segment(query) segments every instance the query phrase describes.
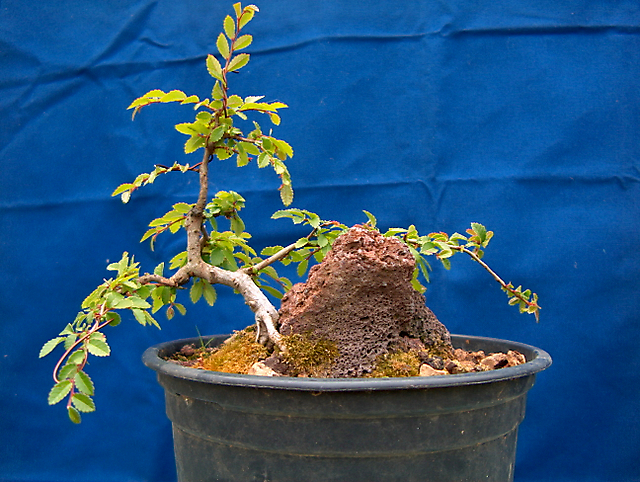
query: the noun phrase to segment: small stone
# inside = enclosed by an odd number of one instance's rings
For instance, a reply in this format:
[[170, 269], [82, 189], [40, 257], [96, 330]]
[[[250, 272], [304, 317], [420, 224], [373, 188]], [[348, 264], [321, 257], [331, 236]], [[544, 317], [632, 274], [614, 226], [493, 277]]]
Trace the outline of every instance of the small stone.
[[439, 370], [435, 369], [431, 366], [430, 365], [425, 363], [421, 365], [420, 370], [420, 376], [427, 376], [444, 375], [448, 375], [449, 373], [445, 370]]
[[194, 353], [195, 355], [195, 350], [193, 346], [191, 345], [185, 345], [181, 348], [180, 353], [183, 355], [187, 357], [192, 356]]
[[459, 365], [453, 361], [452, 360], [448, 360], [445, 365], [445, 369], [448, 373], [453, 374], [463, 373]]
[[494, 353], [482, 359], [480, 363], [490, 369], [498, 369], [507, 366], [509, 363], [509, 361], [506, 354], [502, 353]]
[[433, 368], [437, 370], [444, 370], [445, 366], [443, 359], [439, 357], [432, 357], [425, 361], [425, 363], [429, 365]]
[[257, 361], [259, 362], [254, 363], [247, 373], [248, 375], [271, 376], [282, 376], [279, 374], [271, 368], [266, 365], [261, 361]]
[[526, 363], [526, 357], [522, 354], [518, 352], [513, 350], [509, 350], [507, 354], [507, 357], [509, 361], [509, 366], [515, 366], [520, 365]]

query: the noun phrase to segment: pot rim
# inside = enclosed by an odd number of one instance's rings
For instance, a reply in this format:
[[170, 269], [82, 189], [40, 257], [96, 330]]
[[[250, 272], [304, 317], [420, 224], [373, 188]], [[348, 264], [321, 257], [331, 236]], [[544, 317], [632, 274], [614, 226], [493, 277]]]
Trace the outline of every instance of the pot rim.
[[224, 338], [231, 335], [217, 335], [199, 338], [182, 339], [161, 343], [148, 348], [141, 358], [145, 365], [161, 375], [204, 383], [230, 386], [309, 391], [357, 391], [392, 390], [448, 387], [498, 382], [531, 376], [549, 367], [553, 361], [546, 351], [533, 346], [517, 342], [485, 337], [457, 335], [451, 334], [453, 346], [476, 350], [483, 349], [487, 352], [494, 352], [516, 350], [525, 355], [527, 362], [521, 365], [482, 372], [429, 376], [386, 378], [320, 378], [276, 377], [215, 372], [183, 366], [163, 359], [162, 354], [175, 352], [181, 346], [215, 338]]

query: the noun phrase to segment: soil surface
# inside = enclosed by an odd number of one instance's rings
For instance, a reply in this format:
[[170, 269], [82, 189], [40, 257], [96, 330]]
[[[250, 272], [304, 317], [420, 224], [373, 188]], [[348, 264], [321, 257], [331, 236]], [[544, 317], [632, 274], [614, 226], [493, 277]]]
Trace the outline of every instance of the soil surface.
[[185, 346], [173, 360], [184, 365], [221, 371], [271, 376], [333, 377], [372, 377], [427, 376], [483, 371], [517, 365], [526, 362], [524, 356], [516, 352], [500, 353], [469, 352], [452, 347], [448, 330], [426, 305], [424, 296], [415, 290], [411, 284], [415, 266], [415, 259], [405, 244], [392, 237], [386, 237], [376, 230], [362, 226], [355, 226], [337, 238], [323, 262], [311, 268], [307, 282], [297, 284], [283, 297], [280, 310], [279, 328], [287, 351], [268, 353], [265, 348], [255, 342], [255, 331], [252, 327], [238, 332], [219, 348]]

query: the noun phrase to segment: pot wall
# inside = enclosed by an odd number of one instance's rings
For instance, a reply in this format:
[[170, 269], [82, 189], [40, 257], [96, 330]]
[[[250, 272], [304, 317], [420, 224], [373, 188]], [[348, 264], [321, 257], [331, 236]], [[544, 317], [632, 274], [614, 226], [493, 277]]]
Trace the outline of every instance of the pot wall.
[[[527, 357], [528, 364], [494, 371], [472, 374], [394, 379], [308, 379], [259, 377], [208, 372], [182, 367], [159, 358], [194, 340], [183, 340], [153, 347], [144, 354], [145, 364], [158, 371], [158, 378], [165, 391], [167, 415], [172, 420], [178, 477], [181, 482], [210, 481], [435, 481], [513, 481], [518, 426], [524, 418], [527, 392], [534, 384], [535, 374], [551, 364], [548, 354], [533, 347], [499, 340], [454, 336], [454, 345], [475, 350], [497, 351], [518, 350]], [[220, 342], [226, 337], [216, 337], [215, 342]]]

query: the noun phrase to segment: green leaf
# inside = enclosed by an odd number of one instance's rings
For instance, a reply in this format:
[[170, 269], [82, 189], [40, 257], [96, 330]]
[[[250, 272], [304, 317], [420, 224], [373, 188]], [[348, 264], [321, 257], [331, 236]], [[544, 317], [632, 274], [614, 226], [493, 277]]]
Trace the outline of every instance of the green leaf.
[[368, 219], [368, 223], [371, 227], [375, 228], [377, 223], [377, 220], [375, 216], [369, 212], [365, 210], [363, 210]]
[[298, 264], [297, 270], [297, 274], [299, 277], [303, 277], [304, 273], [307, 271], [308, 265], [308, 260], [305, 259]]
[[70, 393], [72, 386], [72, 382], [69, 380], [64, 380], [55, 384], [51, 390], [48, 396], [48, 404], [53, 405], [58, 403], [62, 400]]
[[241, 144], [238, 144], [238, 146], [237, 167], [243, 167], [249, 164], [249, 158], [246, 151], [241, 147]]
[[151, 305], [145, 300], [137, 296], [131, 296], [127, 299], [130, 301], [131, 305], [132, 308], [147, 309], [151, 307]]
[[243, 67], [248, 63], [250, 59], [250, 54], [242, 53], [237, 55], [233, 58], [229, 64], [228, 71], [234, 71], [238, 70]]
[[193, 135], [190, 139], [186, 141], [184, 148], [185, 154], [188, 154], [193, 152], [200, 148], [205, 146], [205, 138], [201, 137], [198, 135]]
[[239, 216], [235, 216], [230, 219], [230, 225], [231, 229], [235, 234], [239, 234], [243, 232], [244, 232], [245, 226], [244, 222], [242, 220]]
[[181, 91], [177, 90], [173, 90], [163, 95], [159, 100], [159, 101], [165, 103], [177, 101], [182, 101], [186, 99], [187, 97], [185, 93]]
[[209, 142], [216, 142], [220, 140], [225, 132], [227, 128], [227, 127], [223, 125], [224, 126], [219, 126], [214, 129], [211, 133], [209, 137]]
[[259, 11], [258, 7], [254, 5], [249, 5], [244, 8], [242, 16], [239, 21], [239, 28], [243, 28], [248, 22], [252, 20], [254, 13]]
[[50, 353], [54, 350], [57, 345], [65, 340], [65, 337], [57, 337], [53, 339], [46, 342], [41, 349], [39, 354], [39, 358], [42, 358]]
[[207, 69], [210, 75], [219, 81], [224, 82], [222, 72], [222, 68], [219, 62], [213, 55], [209, 54], [207, 57], [206, 62]]
[[69, 418], [74, 424], [78, 424], [81, 423], [81, 417], [78, 411], [73, 407], [68, 407], [68, 414]]
[[480, 244], [484, 243], [486, 239], [487, 233], [486, 229], [482, 224], [476, 223], [471, 223], [472, 229], [477, 235], [480, 241]]
[[87, 395], [94, 395], [94, 387], [93, 383], [88, 375], [83, 371], [78, 371], [74, 379], [76, 388], [81, 392]]
[[75, 393], [72, 397], [72, 401], [73, 405], [78, 411], [88, 413], [86, 412], [91, 412], [95, 411], [95, 405], [92, 399], [88, 395], [81, 393]]
[[124, 192], [129, 190], [134, 187], [134, 185], [130, 183], [119, 185], [110, 196], [114, 197]]
[[229, 39], [233, 39], [234, 38], [236, 33], [235, 30], [235, 23], [232, 17], [228, 15], [227, 15], [224, 20], [223, 24], [225, 33]]
[[64, 380], [74, 378], [79, 369], [77, 364], [72, 363], [68, 363], [61, 368], [56, 377], [60, 380]]
[[147, 324], [147, 319], [145, 313], [146, 313], [143, 309], [134, 308], [131, 310], [135, 318], [138, 323], [144, 326]]
[[191, 95], [189, 96], [180, 103], [182, 104], [195, 103], [199, 103], [200, 101], [199, 97], [195, 95]]
[[156, 327], [157, 329], [161, 330], [161, 328], [157, 321], [146, 311], [144, 311], [145, 316], [147, 320], [147, 323], [152, 325]]
[[106, 319], [109, 320], [109, 326], [114, 327], [120, 324], [121, 323], [121, 319], [120, 315], [116, 312], [111, 311], [106, 314]]
[[228, 58], [230, 53], [229, 49], [229, 45], [226, 38], [225, 38], [224, 34], [220, 33], [217, 39], [216, 45], [219, 51], [223, 58]]
[[271, 121], [274, 125], [279, 126], [281, 122], [281, 120], [280, 116], [274, 113], [270, 113], [268, 114], [269, 116]]
[[270, 286], [266, 285], [262, 285], [261, 288], [265, 291], [273, 296], [278, 299], [282, 299], [283, 295], [281, 292], [274, 288]]
[[215, 289], [211, 284], [204, 282], [203, 283], [203, 294], [206, 301], [210, 306], [214, 305], [217, 299], [217, 293]]
[[182, 123], [175, 125], [175, 129], [179, 132], [190, 136], [200, 133], [194, 128], [194, 123]]
[[293, 190], [290, 184], [283, 184], [280, 188], [280, 194], [281, 200], [285, 206], [290, 206], [293, 200]]
[[180, 313], [183, 317], [186, 313], [186, 309], [183, 304], [178, 303], [174, 303], [173, 305]]
[[242, 13], [241, 4], [242, 3], [238, 2], [233, 5], [236, 14], [236, 18], [238, 18], [240, 17]]
[[95, 356], [101, 357], [110, 356], [110, 348], [106, 342], [98, 338], [90, 338], [87, 344], [87, 348], [90, 353]]
[[214, 100], [219, 100], [223, 98], [223, 92], [219, 81], [216, 81], [212, 91], [212, 96]]
[[243, 35], [239, 37], [235, 40], [234, 46], [234, 50], [238, 51], [239, 50], [243, 49], [251, 45], [253, 38], [251, 35]]
[[190, 298], [192, 303], [197, 303], [201, 297], [203, 293], [203, 289], [202, 284], [200, 280], [194, 280], [190, 290]]

